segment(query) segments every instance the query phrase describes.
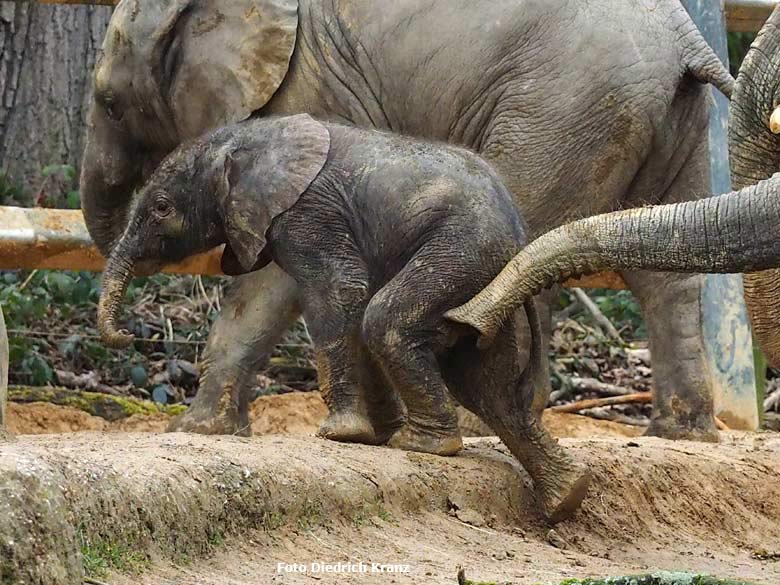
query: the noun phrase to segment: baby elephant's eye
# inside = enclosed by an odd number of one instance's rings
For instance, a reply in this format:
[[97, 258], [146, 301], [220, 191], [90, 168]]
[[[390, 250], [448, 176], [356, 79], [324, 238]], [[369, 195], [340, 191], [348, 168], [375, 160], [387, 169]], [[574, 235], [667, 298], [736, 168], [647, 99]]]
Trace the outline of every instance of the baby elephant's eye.
[[154, 210], [156, 214], [160, 217], [165, 217], [169, 215], [173, 210], [173, 208], [169, 201], [165, 198], [160, 197], [155, 200], [154, 206]]

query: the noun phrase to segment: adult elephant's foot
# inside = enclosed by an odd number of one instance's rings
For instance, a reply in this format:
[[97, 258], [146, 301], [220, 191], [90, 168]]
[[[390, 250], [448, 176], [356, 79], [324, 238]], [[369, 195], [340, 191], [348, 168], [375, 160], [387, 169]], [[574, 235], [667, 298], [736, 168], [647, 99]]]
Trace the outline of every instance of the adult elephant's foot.
[[360, 443], [372, 445], [380, 444], [370, 420], [367, 416], [361, 413], [350, 411], [343, 411], [341, 412], [330, 412], [319, 428], [317, 435], [327, 439], [342, 442]]
[[[182, 414], [172, 419], [167, 428], [166, 432], [189, 432], [208, 435], [226, 435], [251, 436], [251, 427], [248, 414], [248, 408], [241, 408], [242, 401], [234, 385], [225, 385], [222, 390], [216, 403], [204, 400], [194, 403]], [[201, 398], [208, 398], [205, 392]]]
[[391, 437], [387, 444], [393, 448], [446, 456], [454, 455], [463, 449], [462, 437], [459, 430], [456, 426], [447, 430], [431, 430], [427, 428], [421, 428], [410, 422], [405, 425]]
[[660, 417], [652, 419], [650, 424], [645, 432], [645, 436], [651, 436], [674, 440], [688, 440], [704, 442], [719, 442], [719, 435], [714, 420], [708, 420], [705, 416], [703, 420], [691, 422], [686, 420], [682, 421], [673, 417]]
[[266, 361], [276, 343], [299, 315], [295, 281], [275, 265], [271, 264], [262, 270], [233, 279], [221, 312], [212, 327], [204, 353], [199, 390], [192, 404], [184, 414], [172, 420], [166, 430], [209, 434], [250, 435], [249, 406], [254, 378]]

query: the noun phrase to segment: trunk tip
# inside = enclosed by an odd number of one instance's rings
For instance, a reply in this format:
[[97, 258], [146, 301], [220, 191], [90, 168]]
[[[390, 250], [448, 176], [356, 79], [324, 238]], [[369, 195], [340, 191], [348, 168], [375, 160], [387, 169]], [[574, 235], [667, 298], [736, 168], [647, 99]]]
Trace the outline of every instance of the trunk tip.
[[114, 349], [124, 349], [132, 344], [135, 336], [124, 329], [114, 331], [105, 331], [101, 332], [101, 339], [104, 345]]
[[479, 349], [485, 349], [490, 347], [497, 332], [497, 328], [492, 320], [485, 320], [478, 315], [474, 315], [467, 304], [457, 307], [448, 311], [444, 314], [444, 318], [450, 321], [455, 334], [459, 337], [478, 334], [477, 344]]

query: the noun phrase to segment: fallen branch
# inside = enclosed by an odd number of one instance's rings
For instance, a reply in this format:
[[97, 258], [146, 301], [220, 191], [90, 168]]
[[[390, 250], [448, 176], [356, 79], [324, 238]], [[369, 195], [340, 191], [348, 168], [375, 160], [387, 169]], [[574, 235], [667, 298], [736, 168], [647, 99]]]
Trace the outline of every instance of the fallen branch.
[[615, 327], [611, 322], [601, 311], [598, 307], [581, 288], [573, 287], [571, 290], [577, 299], [579, 303], [589, 311], [593, 317], [597, 325], [611, 338], [623, 345], [624, 341]]
[[604, 398], [582, 400], [574, 403], [551, 407], [549, 410], [556, 412], [563, 412], [574, 413], [587, 409], [620, 404], [639, 403], [652, 403], [652, 392], [640, 392], [619, 396], [612, 396]]
[[599, 420], [603, 420], [633, 426], [647, 427], [650, 421], [645, 417], [639, 418], [631, 417], [616, 411], [608, 407], [598, 407], [596, 408], [588, 409], [581, 411], [577, 414]]
[[729, 426], [722, 420], [718, 417], [714, 415], [714, 419], [716, 424], [717, 429], [723, 431], [727, 431], [731, 430]]
[[608, 396], [624, 396], [632, 394], [632, 390], [618, 386], [602, 382], [594, 378], [584, 378], [572, 376], [570, 379], [574, 390], [582, 392], [591, 392]]

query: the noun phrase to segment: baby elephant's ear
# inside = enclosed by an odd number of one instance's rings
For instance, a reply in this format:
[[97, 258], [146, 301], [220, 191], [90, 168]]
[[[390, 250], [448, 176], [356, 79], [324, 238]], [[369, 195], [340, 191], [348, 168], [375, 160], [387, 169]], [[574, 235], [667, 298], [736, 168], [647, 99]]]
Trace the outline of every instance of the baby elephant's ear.
[[266, 243], [265, 235], [273, 219], [293, 206], [315, 178], [326, 162], [330, 144], [330, 136], [327, 128], [306, 114], [289, 117], [257, 121], [250, 136], [244, 138], [225, 157], [223, 178], [218, 192], [229, 246], [243, 271], [250, 272], [262, 265], [262, 253]]

